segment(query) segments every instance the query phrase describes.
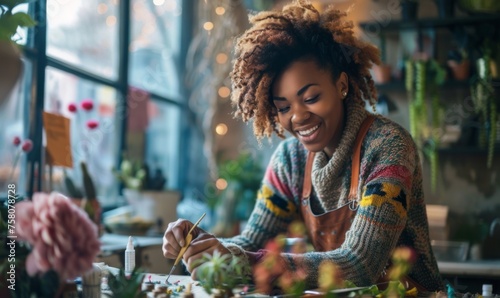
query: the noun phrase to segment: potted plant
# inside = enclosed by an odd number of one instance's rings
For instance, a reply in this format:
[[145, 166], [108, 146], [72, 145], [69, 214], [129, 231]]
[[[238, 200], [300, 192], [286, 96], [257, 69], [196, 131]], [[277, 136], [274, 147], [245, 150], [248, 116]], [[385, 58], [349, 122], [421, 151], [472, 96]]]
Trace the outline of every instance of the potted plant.
[[202, 285], [206, 293], [215, 297], [234, 297], [233, 289], [238, 285], [245, 284], [251, 274], [250, 268], [244, 266], [242, 260], [229, 254], [222, 255], [217, 249], [212, 255], [205, 253], [203, 255], [196, 263], [201, 264], [197, 269], [198, 278], [203, 281]]
[[20, 77], [22, 70], [21, 54], [15, 38], [18, 27], [30, 27], [35, 25], [34, 20], [27, 14], [23, 12], [13, 12], [18, 5], [29, 2], [25, 0], [0, 0], [0, 65], [2, 65], [2, 70], [0, 73], [0, 104], [5, 100]]
[[217, 197], [217, 202], [212, 211], [217, 213], [217, 222], [211, 231], [221, 237], [229, 237], [239, 233], [240, 221], [247, 220], [254, 206], [257, 193], [261, 183], [263, 174], [263, 170], [258, 160], [252, 156], [250, 152], [244, 152], [235, 159], [223, 162], [219, 167], [219, 178], [224, 179], [227, 183], [227, 187], [220, 192]]
[[448, 56], [447, 64], [451, 72], [453, 79], [460, 81], [467, 80], [470, 76], [470, 62], [466, 51], [462, 49], [463, 50], [453, 50], [449, 51]]
[[100, 204], [97, 198], [97, 195], [94, 183], [88, 171], [86, 163], [82, 161], [80, 164], [81, 174], [82, 172], [82, 179], [81, 183], [82, 187], [79, 187], [67, 173], [68, 172], [64, 171], [64, 184], [67, 196], [71, 199], [73, 203], [82, 208], [88, 215], [91, 220], [96, 224], [99, 229], [100, 236], [103, 232], [101, 220], [102, 213], [102, 209]]
[[482, 46], [482, 55], [477, 61], [477, 74], [473, 81], [471, 89], [471, 93], [474, 103], [475, 111], [479, 118], [479, 138], [478, 142], [480, 147], [488, 149], [487, 163], [487, 167], [491, 169], [493, 162], [493, 158], [497, 133], [496, 124], [498, 119], [499, 107], [495, 93], [490, 65], [492, 52], [490, 46]]
[[137, 216], [146, 221], [150, 221], [156, 223], [158, 232], [163, 231], [168, 223], [177, 219], [177, 214], [176, 209], [171, 206], [176, 206], [180, 199], [180, 192], [173, 190], [165, 190], [167, 179], [160, 168], [151, 169], [147, 163], [142, 163], [136, 160], [129, 159], [124, 156], [119, 169], [112, 169], [118, 180], [124, 184], [124, 188], [123, 193], [129, 205], [133, 207]]
[[431, 189], [435, 191], [438, 173], [438, 156], [437, 152], [439, 147], [443, 121], [443, 108], [439, 100], [438, 91], [438, 87], [444, 82], [446, 74], [445, 70], [434, 59], [422, 60], [408, 60], [406, 63], [406, 88], [410, 102], [410, 109], [409, 113], [410, 123], [410, 132], [418, 148], [429, 161], [431, 169]]

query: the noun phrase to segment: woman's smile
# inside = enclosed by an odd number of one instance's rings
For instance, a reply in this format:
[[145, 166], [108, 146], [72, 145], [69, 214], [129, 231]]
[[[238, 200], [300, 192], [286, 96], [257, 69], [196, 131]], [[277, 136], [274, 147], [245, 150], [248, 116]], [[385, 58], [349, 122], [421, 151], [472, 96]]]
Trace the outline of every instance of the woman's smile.
[[282, 73], [276, 77], [272, 89], [273, 102], [278, 112], [278, 120], [283, 128], [294, 135], [311, 152], [325, 151], [330, 156], [334, 152], [340, 140], [345, 122], [343, 95], [348, 89], [348, 79], [346, 73], [341, 73], [335, 81], [332, 73], [320, 67], [315, 60], [306, 58], [294, 62], [284, 69]]

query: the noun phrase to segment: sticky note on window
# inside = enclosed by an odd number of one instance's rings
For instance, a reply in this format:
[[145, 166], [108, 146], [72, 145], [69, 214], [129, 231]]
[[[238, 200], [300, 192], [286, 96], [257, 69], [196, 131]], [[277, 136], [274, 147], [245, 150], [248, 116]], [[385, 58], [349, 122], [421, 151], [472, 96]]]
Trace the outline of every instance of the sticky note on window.
[[73, 168], [70, 133], [70, 119], [60, 115], [44, 112], [43, 117], [44, 127], [46, 135], [46, 163], [55, 166], [64, 166], [69, 168]]

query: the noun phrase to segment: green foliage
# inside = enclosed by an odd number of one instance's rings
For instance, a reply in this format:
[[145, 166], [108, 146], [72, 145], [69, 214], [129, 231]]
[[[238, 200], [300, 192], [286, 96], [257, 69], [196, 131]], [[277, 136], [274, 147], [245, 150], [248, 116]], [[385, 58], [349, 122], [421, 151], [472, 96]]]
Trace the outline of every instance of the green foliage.
[[137, 161], [132, 161], [128, 159], [124, 158], [123, 159], [120, 166], [120, 170], [113, 169], [113, 172], [117, 178], [124, 184], [126, 188], [131, 189], [137, 190], [141, 190], [144, 188], [147, 177], [147, 172], [143, 165]]
[[[262, 180], [263, 172], [262, 166], [256, 158], [249, 152], [244, 152], [238, 156], [238, 158], [224, 162], [219, 167], [219, 177], [225, 179], [229, 186], [219, 195], [222, 197], [229, 195], [230, 191], [234, 192], [233, 194], [237, 199], [236, 212], [236, 219], [247, 219], [255, 203], [256, 193], [260, 186]], [[217, 203], [223, 203], [222, 198], [218, 198]]]
[[36, 22], [27, 14], [23, 12], [18, 12], [14, 13], [12, 12], [14, 8], [21, 4], [31, 2], [30, 0], [0, 0], [0, 41], [12, 41], [19, 27], [31, 27], [36, 25]]
[[197, 269], [197, 274], [200, 280], [204, 281], [202, 285], [205, 290], [208, 294], [212, 294], [213, 289], [219, 290], [222, 292], [230, 293], [235, 286], [246, 283], [247, 281], [247, 277], [250, 273], [250, 269], [243, 265], [240, 259], [229, 254], [222, 255], [219, 251], [215, 251], [212, 255], [205, 253], [202, 258], [197, 261], [194, 266], [199, 265]]
[[430, 161], [431, 171], [431, 189], [435, 191], [438, 172], [438, 151], [440, 138], [440, 134], [442, 130], [444, 116], [444, 109], [440, 102], [438, 91], [439, 86], [443, 84], [446, 76], [446, 70], [438, 64], [436, 60], [431, 59], [426, 61], [421, 60], [415, 61], [406, 61], [406, 80], [405, 84], [410, 102], [409, 119], [410, 117], [410, 132], [418, 147]]
[[125, 275], [125, 271], [122, 267], [119, 272], [116, 276], [111, 273], [108, 277], [108, 285], [110, 288], [112, 293], [112, 297], [121, 298], [128, 298], [145, 297], [146, 293], [141, 290], [141, 286], [145, 274], [144, 274], [142, 269], [136, 268], [130, 273], [130, 276]]
[[474, 102], [475, 110], [478, 115], [480, 124], [479, 137], [479, 146], [483, 148], [488, 147], [487, 167], [491, 168], [493, 160], [494, 150], [497, 135], [496, 126], [499, 110], [498, 112], [497, 100], [492, 83], [492, 77], [490, 69], [491, 54], [491, 48], [488, 46], [484, 46], [483, 55], [478, 61], [478, 75], [474, 78], [471, 90], [472, 98]]
[[77, 199], [81, 199], [85, 197], [90, 200], [97, 198], [97, 195], [94, 183], [88, 171], [86, 163], [82, 161], [80, 164], [82, 175], [82, 181], [83, 189], [78, 188], [72, 179], [68, 176], [66, 171], [64, 171], [64, 181], [66, 192], [69, 197]]

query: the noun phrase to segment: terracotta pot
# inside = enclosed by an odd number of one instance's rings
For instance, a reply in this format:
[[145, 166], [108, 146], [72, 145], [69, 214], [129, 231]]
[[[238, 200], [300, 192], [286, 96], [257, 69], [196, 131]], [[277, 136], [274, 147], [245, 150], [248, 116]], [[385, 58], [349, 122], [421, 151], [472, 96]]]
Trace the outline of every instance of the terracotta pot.
[[381, 64], [383, 65], [374, 65], [373, 68], [374, 79], [375, 83], [379, 84], [388, 83], [391, 79], [391, 70], [392, 70], [391, 66], [386, 64]]
[[447, 64], [451, 71], [453, 78], [460, 81], [467, 80], [470, 76], [470, 61], [466, 59], [465, 59], [460, 62], [458, 62], [454, 60], [448, 60]]
[[2, 65], [2, 69], [0, 72], [0, 105], [5, 101], [15, 85], [19, 78], [22, 72], [22, 64], [20, 52], [19, 48], [12, 42], [0, 41], [0, 65]]

